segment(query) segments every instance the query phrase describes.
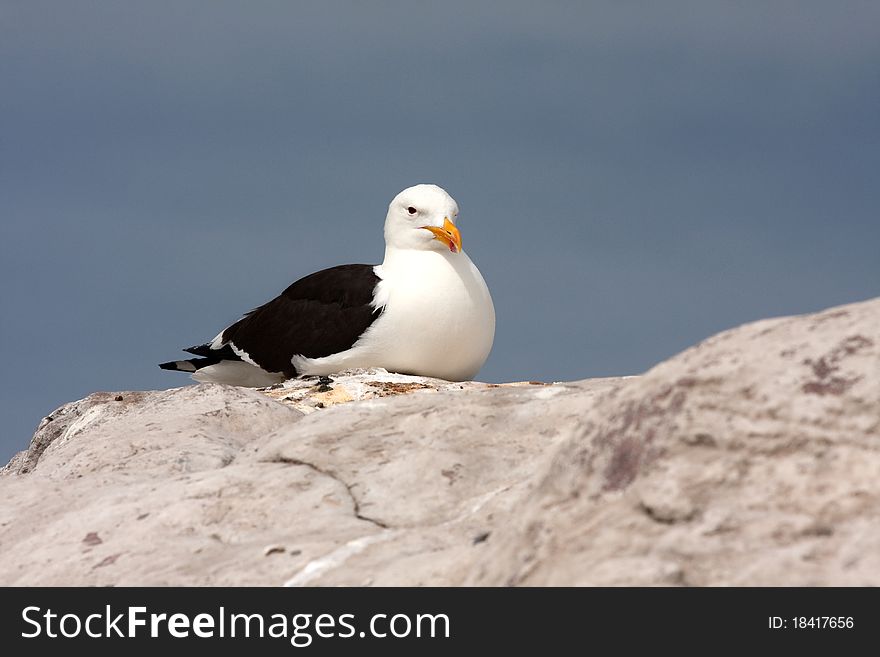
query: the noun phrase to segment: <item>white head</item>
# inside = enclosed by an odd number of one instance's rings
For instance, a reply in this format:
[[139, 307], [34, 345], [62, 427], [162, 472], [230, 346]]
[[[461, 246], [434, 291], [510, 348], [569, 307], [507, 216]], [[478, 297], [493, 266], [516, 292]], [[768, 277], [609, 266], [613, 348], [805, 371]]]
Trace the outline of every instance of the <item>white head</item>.
[[391, 248], [448, 251], [456, 253], [461, 252], [461, 236], [455, 224], [459, 210], [456, 201], [441, 187], [431, 184], [420, 184], [406, 189], [399, 193], [390, 204], [384, 227], [386, 245]]

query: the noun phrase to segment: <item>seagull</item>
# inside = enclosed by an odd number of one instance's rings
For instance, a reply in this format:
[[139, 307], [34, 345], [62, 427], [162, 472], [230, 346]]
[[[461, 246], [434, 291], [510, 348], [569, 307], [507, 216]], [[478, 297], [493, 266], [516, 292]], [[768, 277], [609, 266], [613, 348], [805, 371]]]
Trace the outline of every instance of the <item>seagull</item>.
[[356, 368], [383, 368], [391, 372], [457, 381], [472, 380], [487, 359], [494, 341], [495, 313], [490, 293], [481, 273], [462, 248], [462, 237], [456, 223], [460, 208], [445, 190], [434, 184], [420, 184], [403, 190], [391, 201], [384, 224], [385, 256], [380, 265], [355, 264], [341, 265], [315, 272], [294, 282], [277, 297], [251, 311], [219, 333], [212, 341], [183, 350], [197, 358], [160, 363], [159, 368], [190, 373], [196, 381], [264, 388], [301, 375], [325, 376]]

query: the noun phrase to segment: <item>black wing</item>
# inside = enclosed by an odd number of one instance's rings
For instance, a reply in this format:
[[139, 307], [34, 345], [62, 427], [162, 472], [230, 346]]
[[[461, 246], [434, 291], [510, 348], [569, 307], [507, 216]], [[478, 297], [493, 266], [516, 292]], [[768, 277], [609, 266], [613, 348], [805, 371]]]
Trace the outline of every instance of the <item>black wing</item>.
[[250, 312], [222, 333], [222, 350], [210, 350], [207, 345], [186, 350], [197, 355], [216, 356], [221, 351], [231, 351], [229, 343], [246, 352], [261, 368], [271, 372], [282, 372], [289, 378], [297, 374], [291, 362], [292, 356], [299, 355], [311, 358], [322, 357], [348, 350], [382, 312], [371, 305], [375, 288], [380, 280], [373, 271], [374, 265], [354, 264], [337, 266], [311, 274], [293, 283], [276, 298]]

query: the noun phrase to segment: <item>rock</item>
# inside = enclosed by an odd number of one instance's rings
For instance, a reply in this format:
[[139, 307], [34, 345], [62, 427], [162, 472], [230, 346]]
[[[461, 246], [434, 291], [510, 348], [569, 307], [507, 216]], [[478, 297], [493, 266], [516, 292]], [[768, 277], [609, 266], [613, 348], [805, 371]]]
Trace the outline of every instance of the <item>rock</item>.
[[[0, 478], [2, 546], [6, 558], [0, 566], [0, 583], [38, 585], [307, 584], [331, 581], [428, 583], [445, 581], [442, 562], [410, 565], [427, 552], [457, 554], [458, 548], [469, 548], [488, 521], [472, 517], [498, 506], [491, 498], [527, 478], [532, 460], [576, 426], [586, 399], [617, 384], [615, 378], [570, 385], [454, 383], [377, 371], [357, 371], [325, 381], [297, 380], [263, 391], [208, 384], [157, 392], [98, 393], [58, 409], [40, 424], [28, 450], [14, 457]], [[379, 558], [387, 572], [367, 574], [355, 564]], [[552, 399], [555, 413], [545, 412]], [[361, 401], [333, 406], [346, 399]]]
[[518, 514], [498, 529], [498, 537], [466, 580], [469, 584], [548, 585], [874, 585], [880, 582], [880, 299], [806, 316], [767, 320], [724, 332], [655, 367], [641, 378], [606, 394], [595, 405], [578, 431], [560, 444], [551, 463], [535, 477], [536, 486], [521, 500]]
[[157, 392], [98, 393], [59, 408], [41, 423], [27, 451], [18, 455], [0, 472], [1, 585], [545, 585], [727, 585], [875, 585], [880, 583], [880, 532], [877, 528], [880, 456], [880, 299], [812, 315], [763, 321], [722, 333], [652, 369], [645, 376], [549, 384], [453, 383], [368, 369], [320, 379], [299, 379], [261, 391], [208, 384]]
[[222, 467], [230, 463], [243, 446], [278, 427], [300, 420], [302, 414], [269, 401], [262, 394], [249, 389], [218, 386], [191, 386], [159, 392], [95, 393], [84, 399], [62, 406], [41, 421], [26, 453], [17, 454], [6, 467], [6, 471], [24, 474], [37, 469], [56, 478], [74, 478], [98, 471], [150, 471], [156, 474], [184, 473]]

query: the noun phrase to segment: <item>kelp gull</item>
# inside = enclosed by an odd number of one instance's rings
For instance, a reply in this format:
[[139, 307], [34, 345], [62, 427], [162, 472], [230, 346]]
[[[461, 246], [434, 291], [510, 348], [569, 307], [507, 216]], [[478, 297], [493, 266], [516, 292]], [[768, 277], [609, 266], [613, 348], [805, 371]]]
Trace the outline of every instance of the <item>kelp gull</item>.
[[459, 381], [473, 378], [485, 362], [494, 340], [495, 314], [491, 297], [481, 273], [462, 249], [461, 236], [455, 224], [459, 206], [446, 191], [435, 185], [421, 184], [402, 191], [391, 202], [385, 222], [385, 258], [381, 265], [346, 264], [315, 272], [295, 282], [274, 299], [253, 310], [207, 343], [184, 350], [199, 358], [161, 363], [160, 368], [189, 372], [196, 381], [258, 387], [274, 384], [298, 375], [326, 375], [353, 368], [380, 367], [395, 372]]

